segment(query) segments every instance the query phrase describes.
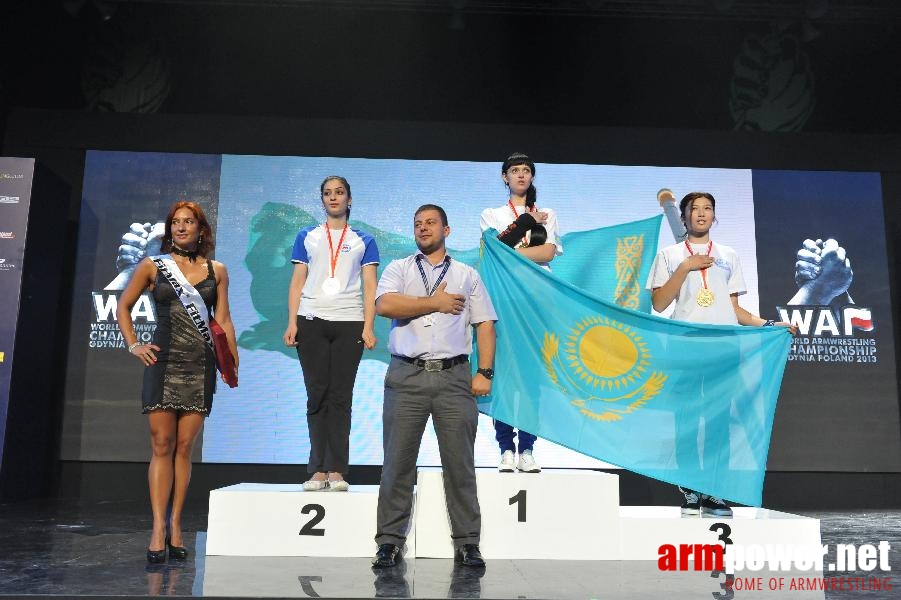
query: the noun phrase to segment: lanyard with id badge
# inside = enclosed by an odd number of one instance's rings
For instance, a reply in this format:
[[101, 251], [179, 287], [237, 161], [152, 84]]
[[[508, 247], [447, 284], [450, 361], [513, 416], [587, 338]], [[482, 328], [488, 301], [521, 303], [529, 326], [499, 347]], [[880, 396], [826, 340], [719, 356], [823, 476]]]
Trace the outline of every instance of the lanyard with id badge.
[[[415, 261], [420, 272], [425, 291], [430, 298], [433, 295], [444, 278], [450, 266], [451, 257], [446, 257], [444, 266], [441, 272], [431, 288], [429, 288], [427, 275], [421, 263], [422, 259], [421, 255], [416, 255]], [[434, 317], [431, 313], [423, 316], [423, 325], [427, 327], [434, 325]]]

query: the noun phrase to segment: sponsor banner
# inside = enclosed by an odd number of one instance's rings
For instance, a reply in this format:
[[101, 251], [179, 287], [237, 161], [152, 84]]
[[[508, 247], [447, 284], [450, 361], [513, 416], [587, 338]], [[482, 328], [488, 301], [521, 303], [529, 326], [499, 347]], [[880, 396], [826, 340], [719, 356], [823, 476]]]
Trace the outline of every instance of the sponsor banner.
[[13, 355], [18, 317], [22, 272], [21, 267], [24, 261], [25, 240], [34, 168], [34, 159], [0, 157], [0, 463], [2, 461], [9, 401]]
[[897, 393], [881, 181], [878, 173], [753, 171], [758, 258], [759, 296], [764, 317], [793, 322], [799, 329], [790, 352], [768, 468], [790, 469], [804, 464], [816, 470], [859, 470], [862, 464], [873, 470], [897, 471], [901, 466], [901, 450], [899, 446]]

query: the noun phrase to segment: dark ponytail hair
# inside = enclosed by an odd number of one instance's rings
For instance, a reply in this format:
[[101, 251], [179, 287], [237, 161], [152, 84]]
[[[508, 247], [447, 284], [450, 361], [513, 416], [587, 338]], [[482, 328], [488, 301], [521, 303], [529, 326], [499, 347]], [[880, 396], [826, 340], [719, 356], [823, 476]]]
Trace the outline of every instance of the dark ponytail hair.
[[[504, 162], [502, 166], [502, 174], [506, 174], [510, 167], [520, 165], [524, 165], [529, 167], [534, 178], [536, 172], [535, 163], [526, 154], [518, 152], [513, 152]], [[537, 190], [532, 182], [526, 192], [526, 207], [531, 208], [535, 206], [537, 199]]]
[[[536, 172], [536, 168], [533, 160], [523, 153], [518, 152], [514, 152], [505, 160], [502, 166], [502, 175], [505, 175], [512, 166], [524, 165], [530, 168], [534, 179]], [[530, 246], [538, 246], [544, 244], [547, 239], [547, 230], [543, 225], [535, 224], [530, 229]], [[526, 196], [525, 205], [528, 210], [535, 206], [537, 199], [537, 190], [532, 182], [530, 184], [526, 191]]]
[[[324, 179], [320, 186], [320, 196], [324, 195], [324, 189], [326, 184], [330, 181], [335, 180], [341, 183], [346, 189], [348, 198], [352, 198], [351, 190], [350, 186], [348, 182], [344, 177], [335, 175], [331, 175]], [[346, 218], [349, 219], [351, 211], [351, 209], [349, 205], [346, 211]]]
[[525, 203], [526, 207], [531, 208], [535, 206], [537, 199], [537, 190], [534, 185], [535, 184], [530, 183], [526, 195], [526, 201]]

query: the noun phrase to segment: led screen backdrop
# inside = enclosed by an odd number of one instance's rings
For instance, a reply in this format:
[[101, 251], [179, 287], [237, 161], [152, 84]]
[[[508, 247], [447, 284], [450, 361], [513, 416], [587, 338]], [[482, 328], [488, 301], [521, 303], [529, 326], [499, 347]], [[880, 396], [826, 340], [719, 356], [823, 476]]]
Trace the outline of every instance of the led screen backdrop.
[[[227, 264], [231, 279], [230, 300], [242, 357], [241, 386], [233, 391], [220, 385], [197, 457], [206, 462], [305, 463], [309, 452], [305, 415], [305, 392], [295, 350], [282, 346], [281, 337], [287, 320], [286, 291], [292, 268], [288, 257], [298, 229], [323, 220], [318, 186], [326, 175], [341, 174], [350, 181], [354, 203], [351, 223], [373, 234], [380, 245], [382, 267], [413, 251], [412, 218], [415, 208], [426, 202], [444, 206], [452, 229], [447, 245], [454, 256], [470, 263], [478, 257], [480, 210], [507, 201], [498, 163], [459, 161], [88, 152], [86, 163], [64, 426], [63, 457], [78, 460], [146, 460], [146, 420], [140, 413], [140, 365], [126, 353], [113, 318], [116, 299], [145, 243], [153, 254], [167, 207], [177, 199], [195, 199], [207, 209], [217, 235], [216, 259]], [[846, 287], [856, 309], [869, 310], [873, 328], [864, 327], [858, 311], [853, 329], [820, 330], [819, 335], [845, 341], [828, 346], [872, 348], [870, 362], [847, 364], [879, 388], [870, 406], [886, 425], [880, 460], [864, 441], [869, 429], [837, 426], [825, 433], [843, 436], [848, 443], [847, 469], [874, 463], [898, 466], [897, 414], [890, 316], [887, 283], [879, 174], [760, 172], [750, 170], [538, 163], [536, 170], [539, 206], [555, 208], [564, 235], [661, 215], [655, 192], [662, 187], [672, 188], [678, 197], [691, 190], [710, 191], [718, 200], [714, 239], [739, 251], [750, 292], [740, 302], [750, 311], [776, 317], [781, 307], [796, 311], [787, 316], [803, 320], [813, 307], [794, 308], [787, 303], [800, 292], [794, 277], [796, 254], [806, 238], [835, 237], [853, 262], [853, 282]], [[377, 350], [364, 354], [355, 386], [350, 463], [381, 465], [381, 405], [388, 323], [379, 317]], [[836, 203], [817, 204], [823, 221], [807, 220], [794, 226], [774, 209], [775, 204], [818, 200], [817, 188], [855, 190], [854, 202], [870, 208], [860, 216], [870, 229], [864, 240], [825, 224], [851, 226]], [[805, 397], [783, 397], [777, 424], [793, 431], [810, 412], [832, 404], [848, 406], [844, 388], [828, 387], [813, 407]], [[589, 467], [603, 464], [540, 440], [535, 451], [544, 467]], [[821, 360], [790, 369], [784, 389], [803, 390], [804, 382], [845, 375]], [[478, 463], [492, 466], [498, 456], [489, 419], [482, 417], [477, 444]], [[155, 322], [151, 303], [138, 303], [134, 313], [139, 335], [148, 340]], [[801, 469], [831, 469], [813, 450], [798, 461], [795, 453], [785, 463]], [[770, 468], [797, 444], [797, 435], [774, 439]], [[439, 464], [431, 427], [420, 456], [420, 464]], [[661, 247], [673, 243], [674, 235], [664, 220], [658, 242]], [[775, 193], [788, 185], [797, 192], [789, 200]], [[830, 312], [841, 321], [844, 296]], [[800, 337], [792, 361], [803, 352]], [[866, 259], [865, 277], [856, 265]], [[778, 423], [783, 411], [792, 422]]]

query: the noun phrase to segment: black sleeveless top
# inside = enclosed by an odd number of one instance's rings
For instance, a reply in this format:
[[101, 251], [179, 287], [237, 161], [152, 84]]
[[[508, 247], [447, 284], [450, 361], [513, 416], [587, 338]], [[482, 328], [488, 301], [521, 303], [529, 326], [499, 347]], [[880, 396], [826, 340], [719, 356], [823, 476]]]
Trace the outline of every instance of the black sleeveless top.
[[[156, 306], [157, 326], [151, 342], [159, 347], [156, 363], [145, 369], [143, 384], [142, 405], [144, 414], [156, 410], [172, 410], [180, 412], [199, 412], [207, 416], [211, 410], [216, 381], [215, 355], [197, 331], [173, 288], [165, 277], [158, 271], [152, 295]], [[217, 299], [217, 287], [212, 261], [207, 259], [207, 277], [194, 286], [202, 298], [211, 315]]]

